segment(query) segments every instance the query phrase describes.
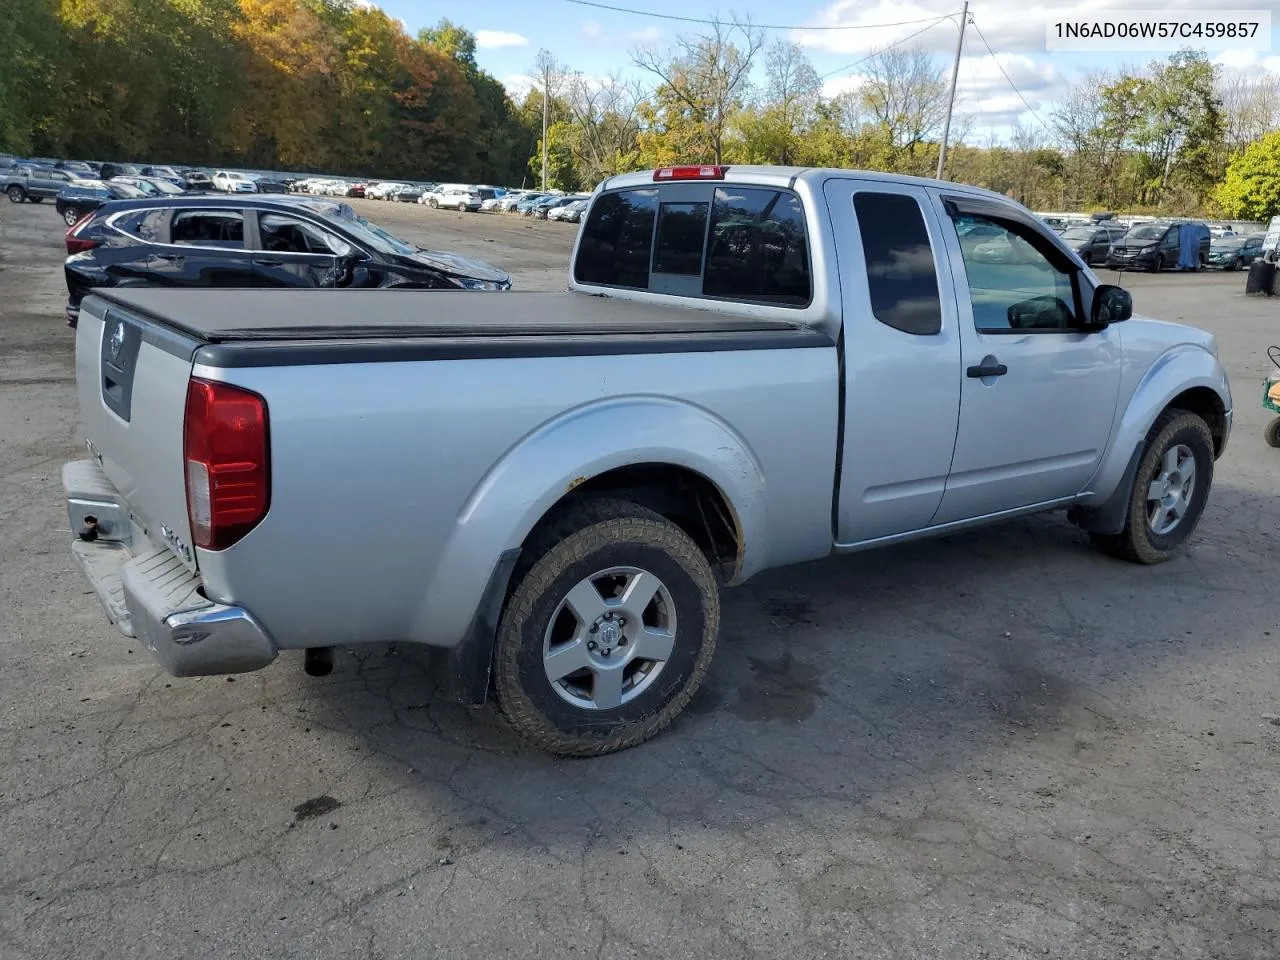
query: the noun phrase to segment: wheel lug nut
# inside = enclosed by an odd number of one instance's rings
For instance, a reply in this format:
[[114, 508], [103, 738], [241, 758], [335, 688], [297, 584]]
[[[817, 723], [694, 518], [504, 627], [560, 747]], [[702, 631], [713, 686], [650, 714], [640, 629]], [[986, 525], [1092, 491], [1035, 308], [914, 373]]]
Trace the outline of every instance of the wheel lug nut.
[[594, 641], [588, 641], [587, 645], [589, 650], [593, 651], [597, 649], [597, 643]]
[[607, 658], [609, 657], [611, 652], [610, 648], [603, 648], [601, 652], [602, 657]]

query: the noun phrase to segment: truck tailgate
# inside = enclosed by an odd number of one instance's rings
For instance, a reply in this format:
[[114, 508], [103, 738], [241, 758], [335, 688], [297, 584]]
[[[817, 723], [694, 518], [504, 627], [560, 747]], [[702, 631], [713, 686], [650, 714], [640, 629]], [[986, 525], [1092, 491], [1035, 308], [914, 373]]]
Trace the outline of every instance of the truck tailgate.
[[[76, 334], [76, 360], [79, 409], [90, 452], [128, 507], [129, 516], [117, 522], [140, 525], [154, 543], [166, 545], [188, 569], [196, 569], [186, 501], [183, 453], [183, 425], [186, 397], [196, 342], [117, 306], [92, 297], [84, 302]], [[129, 529], [100, 531], [103, 539], [130, 539]]]

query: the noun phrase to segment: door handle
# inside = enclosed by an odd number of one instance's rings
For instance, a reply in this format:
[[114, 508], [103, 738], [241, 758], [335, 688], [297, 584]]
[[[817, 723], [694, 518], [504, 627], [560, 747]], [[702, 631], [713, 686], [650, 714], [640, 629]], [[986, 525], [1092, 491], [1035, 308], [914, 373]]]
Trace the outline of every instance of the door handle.
[[185, 260], [185, 255], [167, 254], [158, 254], [156, 258], [166, 261], [174, 262]]
[[267, 266], [282, 266], [284, 262], [279, 259], [272, 259], [262, 258], [255, 261], [258, 265]]
[[1008, 370], [1006, 365], [996, 362], [995, 357], [986, 357], [980, 365], [971, 366], [967, 367], [967, 377], [972, 378], [998, 377], [1007, 374]]

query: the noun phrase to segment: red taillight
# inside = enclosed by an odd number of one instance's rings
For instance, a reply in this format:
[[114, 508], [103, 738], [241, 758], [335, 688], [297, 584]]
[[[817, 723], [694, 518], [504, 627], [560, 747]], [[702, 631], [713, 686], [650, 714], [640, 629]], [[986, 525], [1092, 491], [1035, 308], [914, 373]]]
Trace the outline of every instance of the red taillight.
[[85, 239], [78, 237], [78, 231], [86, 225], [93, 218], [94, 213], [90, 212], [79, 219], [68, 229], [64, 237], [67, 250], [69, 254], [84, 252], [100, 245], [100, 241], [93, 239]]
[[212, 550], [225, 549], [240, 540], [265, 517], [269, 504], [268, 415], [265, 401], [255, 393], [221, 383], [194, 378], [189, 382], [184, 423], [184, 454], [188, 510], [195, 545]]
[[723, 165], [705, 165], [701, 166], [680, 166], [661, 168], [654, 170], [653, 181], [700, 180], [723, 180], [728, 167]]

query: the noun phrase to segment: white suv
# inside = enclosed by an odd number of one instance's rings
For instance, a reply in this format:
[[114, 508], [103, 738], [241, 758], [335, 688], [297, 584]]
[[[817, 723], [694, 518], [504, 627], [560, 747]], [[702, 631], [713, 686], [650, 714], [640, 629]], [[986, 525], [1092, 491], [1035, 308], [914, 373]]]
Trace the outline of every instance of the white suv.
[[474, 212], [479, 210], [483, 201], [482, 196], [475, 187], [462, 184], [440, 184], [432, 191], [423, 194], [419, 201], [433, 208], [455, 209], [461, 212]]
[[253, 180], [239, 172], [218, 170], [212, 177], [212, 183], [215, 190], [231, 193], [255, 193], [259, 191]]

